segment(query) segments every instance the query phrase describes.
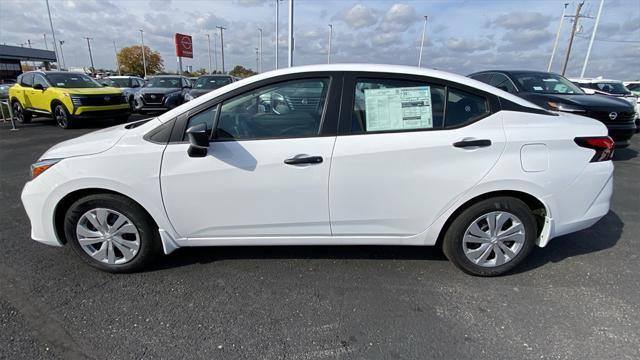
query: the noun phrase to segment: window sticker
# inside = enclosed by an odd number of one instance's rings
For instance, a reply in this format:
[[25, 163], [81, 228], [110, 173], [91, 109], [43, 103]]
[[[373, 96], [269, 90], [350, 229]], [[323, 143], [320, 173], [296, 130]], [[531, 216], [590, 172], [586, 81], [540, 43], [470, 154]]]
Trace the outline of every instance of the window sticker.
[[533, 86], [533, 89], [537, 91], [542, 91], [543, 89], [543, 87], [539, 86]]
[[365, 89], [366, 131], [381, 131], [410, 129], [433, 128], [433, 120], [430, 86], [421, 86], [419, 87], [405, 87], [385, 89]]

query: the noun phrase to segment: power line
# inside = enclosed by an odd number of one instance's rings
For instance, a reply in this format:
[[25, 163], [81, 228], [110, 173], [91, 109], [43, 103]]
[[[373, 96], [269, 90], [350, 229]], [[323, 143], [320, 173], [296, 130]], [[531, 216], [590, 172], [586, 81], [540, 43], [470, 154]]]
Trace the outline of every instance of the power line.
[[[640, 41], [634, 40], [614, 40], [598, 39], [594, 39], [594, 41], [601, 42], [620, 43], [640, 43]], [[589, 39], [588, 37], [576, 35], [576, 37], [587, 40]]]

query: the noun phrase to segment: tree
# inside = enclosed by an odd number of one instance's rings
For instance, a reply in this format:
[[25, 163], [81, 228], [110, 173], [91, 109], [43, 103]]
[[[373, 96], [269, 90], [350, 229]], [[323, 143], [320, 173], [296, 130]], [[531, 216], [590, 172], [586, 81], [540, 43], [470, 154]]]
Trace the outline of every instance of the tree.
[[229, 73], [229, 75], [234, 76], [241, 78], [252, 76], [257, 74], [258, 73], [250, 69], [246, 68], [240, 65], [236, 65]]
[[[118, 52], [117, 56], [120, 64], [121, 70], [124, 74], [137, 74], [142, 76], [144, 73], [142, 58], [142, 51], [141, 46], [132, 46], [123, 48]], [[145, 46], [145, 52], [146, 70], [147, 74], [154, 74], [163, 70], [164, 66], [163, 60], [159, 53], [151, 49], [147, 46]]]

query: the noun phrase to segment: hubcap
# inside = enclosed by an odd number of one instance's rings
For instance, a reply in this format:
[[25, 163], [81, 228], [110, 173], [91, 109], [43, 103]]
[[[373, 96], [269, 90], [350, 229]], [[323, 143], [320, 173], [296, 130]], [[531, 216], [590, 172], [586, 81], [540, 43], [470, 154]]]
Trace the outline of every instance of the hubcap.
[[54, 115], [57, 122], [61, 127], [65, 127], [67, 123], [66, 114], [63, 109], [59, 106], [55, 108], [55, 112]]
[[96, 260], [110, 265], [127, 263], [137, 255], [140, 247], [140, 239], [138, 231], [134, 223], [125, 216], [114, 210], [103, 208], [97, 208], [88, 211], [80, 217], [76, 229], [76, 234], [78, 242], [83, 250], [89, 255]]
[[502, 265], [514, 259], [523, 247], [525, 240], [525, 229], [520, 219], [516, 216], [510, 213], [502, 211], [494, 211], [481, 216], [472, 222], [465, 232], [462, 245], [465, 256], [476, 265], [487, 267], [494, 267]]

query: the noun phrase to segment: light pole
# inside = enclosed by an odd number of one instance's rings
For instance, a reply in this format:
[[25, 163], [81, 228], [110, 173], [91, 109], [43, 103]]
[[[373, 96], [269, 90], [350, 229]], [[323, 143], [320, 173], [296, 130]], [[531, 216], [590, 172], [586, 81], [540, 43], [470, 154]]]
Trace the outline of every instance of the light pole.
[[256, 56], [256, 70], [258, 70], [257, 72], [259, 72], [259, 49], [256, 46], [255, 50]]
[[92, 55], [90, 43], [90, 39], [91, 40], [93, 39], [89, 37], [85, 37], [85, 38], [87, 41], [88, 48], [90, 59], [91, 64], [91, 68], [92, 74], [96, 75], [95, 74], [95, 69], [93, 60]]
[[421, 44], [420, 49], [418, 64], [418, 67], [421, 67], [422, 57], [424, 44], [426, 31], [426, 28], [428, 16], [424, 16], [424, 22], [423, 27]]
[[596, 18], [595, 23], [590, 40], [587, 52], [585, 58], [580, 77], [583, 78], [585, 73], [588, 61], [592, 48], [597, 29], [599, 24], [600, 18], [602, 12], [604, 1], [605, 0], [601, 0], [598, 12]]
[[327, 64], [330, 64], [331, 53], [331, 49], [332, 39], [333, 29], [332, 24], [329, 24], [328, 26], [330, 30], [329, 37], [328, 45]]
[[279, 43], [278, 45], [279, 39], [279, 4], [281, 0], [276, 0], [276, 22], [275, 37], [276, 39], [275, 44], [276, 48], [275, 55], [275, 67], [277, 70], [279, 66], [278, 53]]
[[294, 34], [293, 36], [294, 26], [293, 22], [294, 20], [294, 0], [289, 0], [289, 7], [288, 12], [289, 16], [288, 33], [288, 66], [291, 67], [293, 66], [293, 61], [294, 41]]
[[117, 50], [115, 41], [113, 41], [114, 50], [116, 59], [116, 63], [118, 71], [118, 75], [121, 75], [120, 63], [119, 62]]
[[146, 80], [147, 74], [146, 64], [145, 53], [145, 48], [143, 35], [144, 31], [141, 27], [139, 30], [141, 34], [141, 41], [142, 55], [143, 67], [144, 77]]
[[49, 20], [53, 38], [54, 46], [54, 50], [56, 57], [56, 59], [57, 67], [60, 68], [59, 64], [57, 47], [57, 43], [55, 35], [55, 33], [52, 21], [50, 9], [48, 0], [46, 0], [46, 4], [48, 13]]
[[259, 49], [259, 68], [258, 66], [259, 71], [257, 72], [262, 73], [263, 71], [263, 65], [262, 58], [263, 60], [262, 52], [263, 34], [263, 30], [262, 28], [258, 28], [259, 34], [260, 32]]
[[63, 49], [63, 45], [65, 42], [64, 40], [60, 40], [59, 42], [60, 48], [60, 53], [62, 60], [62, 68], [66, 68], [66, 63], [64, 58]]
[[214, 54], [215, 70], [217, 74], [218, 69], [218, 65], [217, 50], [216, 51], [217, 47], [216, 35], [215, 33], [213, 34], [214, 40], [214, 46], [213, 50]]
[[557, 32], [551, 55], [548, 66], [547, 71], [548, 72], [550, 72], [552, 64], [554, 58], [558, 43], [565, 16], [566, 10], [568, 3], [564, 3], [564, 6], [562, 14]]
[[43, 33], [44, 42], [45, 46], [45, 49], [48, 50], [48, 46], [47, 42], [46, 33]]
[[222, 67], [222, 73], [225, 73], [225, 68], [224, 49], [224, 45], [223, 30], [227, 29], [226, 28], [221, 26], [216, 26], [216, 28], [220, 29], [221, 45], [221, 49]]
[[211, 47], [210, 34], [207, 33], [206, 35], [208, 40], [208, 50], [209, 68], [209, 74], [213, 73], [212, 72], [212, 64], [211, 51]]

